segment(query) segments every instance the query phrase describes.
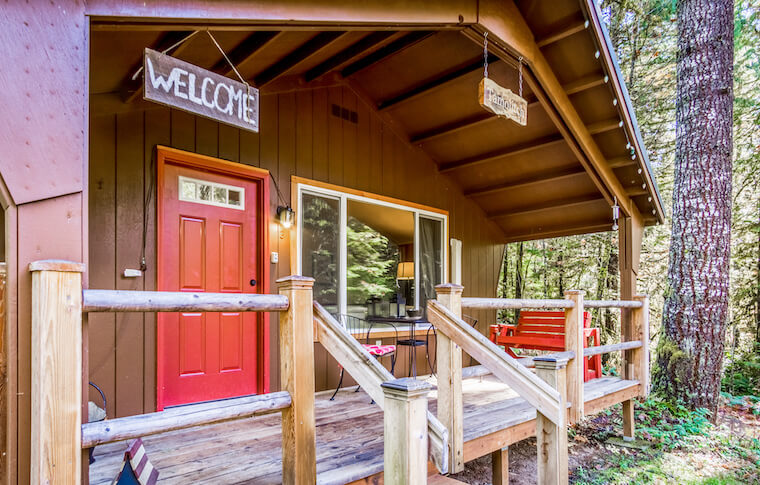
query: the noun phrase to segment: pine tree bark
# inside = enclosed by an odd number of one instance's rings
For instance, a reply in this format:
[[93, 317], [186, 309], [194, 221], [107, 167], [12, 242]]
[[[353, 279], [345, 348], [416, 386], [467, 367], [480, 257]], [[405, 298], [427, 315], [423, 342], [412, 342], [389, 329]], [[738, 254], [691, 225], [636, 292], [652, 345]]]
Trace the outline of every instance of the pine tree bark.
[[676, 120], [676, 146], [671, 245], [662, 334], [657, 352], [657, 364], [653, 376], [654, 386], [672, 399], [680, 400], [691, 407], [703, 407], [716, 412], [719, 396], [721, 371], [728, 312], [731, 209], [733, 95], [733, 0], [679, 0], [677, 6], [678, 38]]

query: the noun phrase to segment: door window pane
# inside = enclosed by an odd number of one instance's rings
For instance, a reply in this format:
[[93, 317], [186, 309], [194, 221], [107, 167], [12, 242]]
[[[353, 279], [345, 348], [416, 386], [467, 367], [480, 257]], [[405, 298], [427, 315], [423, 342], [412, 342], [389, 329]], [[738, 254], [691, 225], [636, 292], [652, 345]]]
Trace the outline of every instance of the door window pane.
[[441, 220], [431, 219], [419, 216], [419, 239], [420, 249], [419, 254], [420, 260], [419, 264], [420, 278], [420, 306], [424, 311], [427, 307], [426, 303], [428, 299], [436, 299], [435, 286], [441, 283], [443, 278], [442, 271], [442, 226], [443, 222]]
[[301, 235], [302, 250], [301, 255], [302, 275], [315, 278], [313, 291], [315, 300], [325, 307], [329, 313], [338, 313], [338, 278], [340, 219], [339, 214], [339, 200], [305, 193], [302, 196]]

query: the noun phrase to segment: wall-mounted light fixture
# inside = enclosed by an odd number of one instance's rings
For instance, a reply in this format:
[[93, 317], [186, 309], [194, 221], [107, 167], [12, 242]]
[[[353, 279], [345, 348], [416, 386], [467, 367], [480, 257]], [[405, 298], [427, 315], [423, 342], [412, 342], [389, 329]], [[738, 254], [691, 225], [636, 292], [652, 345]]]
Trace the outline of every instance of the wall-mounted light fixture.
[[614, 231], [618, 230], [619, 226], [618, 224], [620, 207], [618, 206], [616, 196], [614, 199], [614, 204], [612, 207], [613, 219], [613, 223], [612, 230]]
[[287, 229], [291, 227], [293, 223], [295, 214], [294, 210], [289, 206], [277, 206], [277, 218], [282, 227]]

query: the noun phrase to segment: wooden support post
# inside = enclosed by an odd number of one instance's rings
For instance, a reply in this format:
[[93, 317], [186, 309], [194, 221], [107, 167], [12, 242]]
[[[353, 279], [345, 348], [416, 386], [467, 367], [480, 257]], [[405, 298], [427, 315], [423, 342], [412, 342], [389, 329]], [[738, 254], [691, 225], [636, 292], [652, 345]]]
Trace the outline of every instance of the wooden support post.
[[[437, 416], [440, 421], [449, 431], [450, 456], [449, 461], [451, 473], [456, 473], [464, 470], [463, 406], [462, 387], [462, 349], [439, 330], [436, 334], [437, 378], [438, 391], [437, 410]], [[436, 286], [437, 300], [459, 318], [461, 318], [461, 309], [463, 286], [449, 283]]]
[[31, 484], [79, 484], [82, 477], [81, 462], [82, 374], [82, 275], [84, 264], [50, 260], [30, 263], [32, 275], [32, 334], [31, 445]]
[[584, 398], [583, 394], [584, 378], [584, 362], [583, 349], [584, 331], [583, 327], [584, 315], [584, 291], [570, 290], [565, 292], [565, 298], [574, 302], [574, 307], [565, 310], [565, 347], [567, 351], [574, 351], [575, 357], [567, 364], [567, 399], [571, 405], [569, 415], [569, 423], [576, 423], [584, 417]]
[[492, 485], [509, 485], [509, 459], [508, 446], [491, 453], [492, 461]]
[[314, 375], [312, 290], [314, 279], [300, 276], [290, 276], [277, 280], [279, 293], [288, 297], [289, 303], [288, 310], [280, 315], [279, 329], [282, 390], [290, 392], [292, 405], [282, 411], [282, 472], [283, 484], [288, 485], [314, 484], [316, 480], [315, 386]]
[[[556, 424], [539, 412], [537, 413], [536, 426], [537, 448], [537, 460], [538, 464], [537, 485], [555, 485], [568, 483], [568, 466], [566, 413], [561, 411], [557, 422], [562, 424]], [[565, 409], [565, 398], [564, 391], [566, 384], [566, 367], [569, 360], [551, 357], [538, 357], [534, 359], [536, 367], [536, 374], [542, 379], [560, 392], [560, 410]]]
[[637, 295], [633, 299], [642, 303], [642, 307], [634, 310], [632, 314], [634, 338], [639, 340], [643, 343], [641, 347], [633, 350], [632, 360], [635, 367], [634, 372], [635, 377], [640, 383], [640, 397], [644, 398], [648, 397], [650, 384], [649, 353], [649, 300], [647, 295]]
[[384, 408], [384, 484], [389, 485], [414, 485], [427, 483], [428, 465], [428, 452], [427, 395], [432, 386], [427, 382], [409, 378], [402, 378], [382, 383], [385, 401]]

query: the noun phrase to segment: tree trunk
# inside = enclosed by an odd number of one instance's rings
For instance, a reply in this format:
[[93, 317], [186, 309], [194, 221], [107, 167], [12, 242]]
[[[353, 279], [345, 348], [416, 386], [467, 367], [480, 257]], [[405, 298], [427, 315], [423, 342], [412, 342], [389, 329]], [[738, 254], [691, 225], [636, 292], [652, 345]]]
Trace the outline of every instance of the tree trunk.
[[657, 350], [658, 364], [653, 375], [654, 385], [672, 399], [680, 400], [692, 407], [704, 407], [716, 412], [718, 401], [728, 306], [731, 211], [733, 92], [733, 1], [682, 0], [677, 3], [678, 35], [676, 121], [676, 149], [671, 242], [662, 336]]
[[[515, 281], [515, 286], [514, 299], [522, 299], [523, 279], [523, 273], [522, 275], [523, 267], [524, 242], [520, 241], [518, 247], [518, 253], [516, 258]], [[514, 324], [517, 324], [519, 317], [519, 309], [514, 311]]]
[[755, 321], [756, 325], [755, 352], [760, 352], [760, 201], [758, 201], [757, 242], [757, 262], [756, 275], [755, 298]]

